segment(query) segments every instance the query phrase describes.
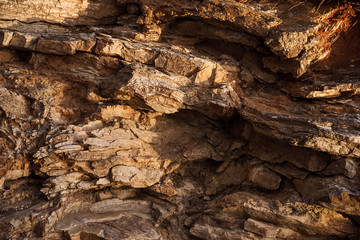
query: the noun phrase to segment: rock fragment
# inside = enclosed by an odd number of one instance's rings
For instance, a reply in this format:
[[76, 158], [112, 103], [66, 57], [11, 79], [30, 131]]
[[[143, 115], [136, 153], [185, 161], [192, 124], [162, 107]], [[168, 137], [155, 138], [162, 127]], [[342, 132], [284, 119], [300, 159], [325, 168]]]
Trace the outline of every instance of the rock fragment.
[[260, 165], [252, 168], [249, 173], [249, 180], [257, 186], [266, 189], [272, 190], [276, 190], [280, 185], [281, 181], [281, 177], [277, 174], [266, 167], [262, 165]]

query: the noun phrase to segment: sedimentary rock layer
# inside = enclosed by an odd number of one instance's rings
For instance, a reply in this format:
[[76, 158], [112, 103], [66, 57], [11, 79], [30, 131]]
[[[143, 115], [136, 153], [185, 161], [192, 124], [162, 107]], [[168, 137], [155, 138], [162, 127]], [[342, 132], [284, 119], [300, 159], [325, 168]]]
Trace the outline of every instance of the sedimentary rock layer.
[[0, 1], [0, 239], [293, 239], [359, 239], [360, 219], [360, 135], [359, 108], [360, 45], [359, 4], [350, 1], [204, 0], [169, 1], [149, 0], [82, 0]]

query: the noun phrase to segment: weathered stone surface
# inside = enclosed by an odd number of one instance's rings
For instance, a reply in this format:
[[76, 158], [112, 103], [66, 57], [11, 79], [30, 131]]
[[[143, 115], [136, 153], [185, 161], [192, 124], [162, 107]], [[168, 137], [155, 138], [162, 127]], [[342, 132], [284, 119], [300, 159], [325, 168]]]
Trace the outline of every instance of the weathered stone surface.
[[[267, 34], [270, 28], [277, 26], [282, 22], [276, 15], [266, 12], [261, 9], [257, 9], [253, 6], [238, 2], [230, 1], [222, 2], [215, 0], [206, 1], [195, 4], [189, 1], [185, 2], [175, 1], [173, 3], [172, 8], [160, 1], [147, 1], [142, 1], [145, 17], [140, 21], [145, 24], [150, 24], [159, 21], [168, 21], [175, 18], [184, 17], [200, 17], [204, 19], [213, 19], [224, 22], [229, 22], [238, 27], [249, 31], [253, 34], [263, 36]], [[221, 9], [229, 14], [221, 14]], [[185, 11], [185, 9], [189, 9], [191, 11]]]
[[260, 135], [252, 135], [248, 148], [249, 154], [264, 161], [275, 163], [279, 163], [288, 162], [294, 165], [299, 168], [303, 168], [309, 171], [319, 171], [325, 168], [330, 158], [324, 154], [317, 152], [304, 148], [296, 148], [289, 145], [283, 142], [279, 141], [275, 141], [264, 136]]
[[337, 2], [332, 1], [188, 0], [184, 1], [136, 0], [82, 0], [0, 1], [0, 239], [178, 239], [358, 239], [360, 176], [358, 168], [360, 154], [359, 127], [359, 17], [360, 7], [355, 1]]
[[163, 175], [164, 174], [162, 171], [154, 169], [145, 169], [140, 171], [140, 170], [134, 167], [121, 166], [117, 166], [113, 168], [112, 167], [111, 173], [113, 182], [114, 181], [119, 181], [125, 184], [131, 184], [131, 182], [133, 182], [132, 186], [136, 188], [142, 188], [150, 186], [158, 182]]
[[281, 182], [281, 178], [279, 175], [272, 171], [268, 168], [262, 165], [258, 165], [260, 166], [255, 166], [250, 170], [249, 175], [249, 180], [255, 184], [257, 186], [261, 187], [265, 189], [274, 190], [278, 188], [279, 188]]
[[[283, 204], [277, 201], [265, 199], [245, 192], [238, 192], [224, 197], [209, 204], [209, 207], [220, 204], [223, 208], [223, 212], [230, 212], [235, 214], [246, 214], [253, 218], [259, 219], [265, 221], [285, 227], [288, 227], [296, 231], [303, 232], [313, 236], [326, 235], [334, 235], [343, 236], [355, 234], [356, 229], [351, 222], [351, 220], [334, 211], [315, 205], [308, 205], [304, 203], [285, 203]], [[270, 207], [275, 203], [276, 208]]]
[[293, 165], [289, 163], [279, 164], [272, 164], [266, 163], [265, 165], [270, 169], [277, 173], [282, 175], [289, 179], [297, 178], [302, 179], [304, 179], [308, 174], [308, 172], [302, 169], [298, 168]]
[[[71, 238], [89, 236], [111, 239], [115, 238], [124, 239], [160, 239], [160, 237], [151, 221], [150, 213], [151, 213], [150, 203], [145, 201], [120, 200], [115, 198], [113, 198], [90, 204], [83, 204], [82, 210], [78, 212], [68, 214], [54, 226], [54, 229], [65, 231], [69, 234]], [[133, 225], [132, 226], [130, 231], [129, 224]]]
[[348, 177], [350, 178], [354, 178], [358, 171], [358, 169], [357, 162], [350, 158], [343, 158], [345, 159], [341, 159], [331, 162], [328, 166], [324, 171], [325, 176], [326, 175], [330, 175], [343, 174]]
[[302, 77], [301, 81], [290, 84], [284, 82], [282, 89], [287, 92], [293, 96], [298, 97], [312, 99], [330, 99], [339, 97], [346, 94], [359, 95], [359, 84], [358, 80], [359, 68], [359, 62], [355, 62], [348, 65], [337, 68], [332, 69], [330, 74], [324, 72], [320, 72], [315, 75], [306, 74]]
[[344, 192], [350, 194], [357, 196], [360, 194], [360, 187], [356, 184], [356, 180], [351, 180], [343, 176], [324, 177], [314, 176], [309, 176], [303, 180], [297, 179], [293, 181], [295, 185], [297, 190], [302, 194], [305, 201], [309, 202], [313, 202], [322, 198], [332, 195], [338, 195]]
[[261, 222], [252, 219], [248, 219], [244, 224], [244, 229], [248, 231], [253, 232], [260, 235], [264, 237], [268, 237], [275, 238], [277, 234], [278, 230], [275, 226]]
[[0, 62], [10, 62], [16, 59], [16, 55], [14, 50], [6, 49], [0, 49]]
[[282, 228], [277, 227], [271, 224], [266, 223], [249, 218], [245, 221], [244, 225], [244, 229], [251, 232], [255, 233], [264, 237], [273, 238], [280, 237], [278, 238], [291, 239], [299, 239], [302, 237], [301, 234], [297, 233], [290, 229]]
[[9, 118], [24, 118], [28, 117], [30, 113], [29, 111], [27, 99], [22, 95], [20, 95], [5, 88], [0, 88], [0, 106], [4, 112], [8, 115]]
[[321, 25], [318, 23], [312, 23], [308, 23], [296, 24], [296, 28], [292, 25], [287, 29], [283, 29], [279, 32], [280, 31], [275, 31], [270, 34], [266, 40], [266, 45], [270, 47], [273, 52], [287, 58], [293, 58], [299, 55], [302, 50], [307, 49], [313, 47], [320, 42], [320, 37], [314, 34], [319, 29]]
[[325, 199], [325, 200], [321, 202], [321, 205], [335, 210], [339, 212], [342, 212], [352, 217], [356, 222], [360, 221], [359, 217], [360, 205], [360, 199], [359, 195], [353, 195], [352, 193], [342, 192], [341, 194], [337, 195], [329, 195], [328, 199]]
[[224, 189], [225, 188], [232, 185], [238, 185], [242, 183], [248, 176], [248, 164], [245, 162], [236, 162], [228, 163], [225, 159], [225, 162], [217, 169], [216, 173], [211, 173], [212, 177], [206, 182], [207, 186], [206, 190], [206, 194], [212, 195], [213, 194]]
[[87, 1], [67, 0], [59, 2], [54, 0], [51, 0], [46, 2], [42, 1], [31, 1], [13, 2], [9, 3], [5, 1], [0, 2], [0, 14], [2, 15], [2, 19], [11, 20], [18, 20], [24, 22], [44, 21], [49, 22], [53, 22], [63, 24], [94, 25], [102, 22], [112, 23], [108, 19], [117, 15], [119, 11], [116, 6], [114, 1], [97, 2], [92, 0]]
[[211, 226], [206, 224], [202, 225], [203, 224], [196, 223], [191, 229], [190, 231], [193, 235], [202, 239], [225, 239], [244, 240], [242, 239], [249, 240], [254, 240], [263, 239], [250, 232], [245, 231], [241, 229], [237, 230], [229, 230], [218, 227]]

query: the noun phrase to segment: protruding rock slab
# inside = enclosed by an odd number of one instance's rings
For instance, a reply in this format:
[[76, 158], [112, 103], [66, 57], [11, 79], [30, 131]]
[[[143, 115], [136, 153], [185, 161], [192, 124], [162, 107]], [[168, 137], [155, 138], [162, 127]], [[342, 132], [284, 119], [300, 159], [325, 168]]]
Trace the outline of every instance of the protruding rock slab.
[[209, 212], [214, 211], [218, 207], [222, 208], [221, 212], [231, 213], [235, 215], [246, 216], [268, 222], [284, 228], [289, 228], [297, 232], [301, 232], [311, 236], [316, 236], [320, 235], [325, 236], [330, 236], [332, 235], [340, 237], [355, 235], [357, 230], [355, 226], [351, 220], [332, 210], [316, 205], [309, 205], [300, 202], [288, 203], [283, 204], [277, 201], [268, 199], [252, 194], [245, 192], [237, 192], [212, 201], [206, 206]]
[[324, 174], [327, 175], [331, 175], [342, 174], [349, 178], [354, 178], [358, 172], [358, 162], [351, 158], [343, 158], [338, 160], [337, 160], [330, 163], [326, 169], [324, 170]]
[[244, 229], [251, 232], [255, 233], [264, 237], [273, 238], [280, 237], [278, 238], [291, 239], [299, 239], [303, 236], [302, 235], [290, 229], [285, 228], [281, 228], [271, 224], [259, 221], [250, 218], [245, 221], [244, 225]]
[[360, 186], [355, 182], [358, 180], [353, 180], [341, 175], [334, 176], [328, 177], [323, 177], [311, 175], [305, 179], [301, 180], [299, 179], [293, 180], [297, 190], [301, 193], [305, 201], [310, 202], [314, 202], [323, 198], [334, 195], [334, 196], [338, 195], [342, 193], [347, 193], [352, 195], [359, 196], [360, 194]]

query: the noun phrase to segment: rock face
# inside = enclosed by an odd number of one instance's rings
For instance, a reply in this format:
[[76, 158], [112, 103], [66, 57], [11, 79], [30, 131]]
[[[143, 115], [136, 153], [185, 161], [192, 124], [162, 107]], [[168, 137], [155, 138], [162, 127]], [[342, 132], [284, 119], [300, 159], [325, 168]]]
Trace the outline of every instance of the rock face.
[[0, 1], [0, 239], [129, 239], [174, 239], [360, 239], [360, 120], [360, 46], [360, 5], [356, 2], [281, 0], [170, 0], [80, 0]]

